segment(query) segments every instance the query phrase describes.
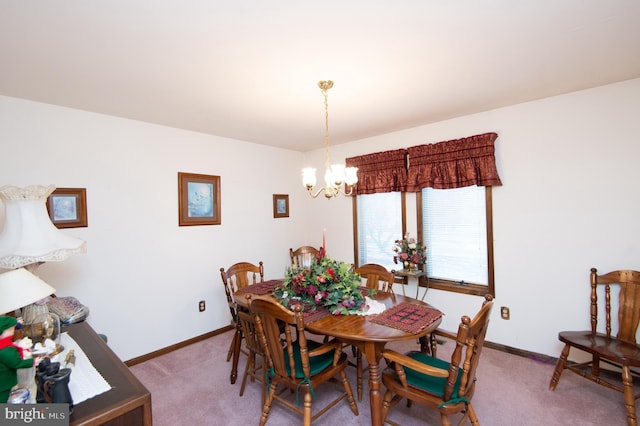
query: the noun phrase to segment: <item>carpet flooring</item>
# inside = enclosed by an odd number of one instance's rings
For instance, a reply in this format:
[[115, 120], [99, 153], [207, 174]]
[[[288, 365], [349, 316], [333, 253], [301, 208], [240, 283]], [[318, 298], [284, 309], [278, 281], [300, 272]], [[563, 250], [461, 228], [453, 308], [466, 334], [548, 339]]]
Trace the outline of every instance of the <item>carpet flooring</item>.
[[[555, 365], [485, 347], [478, 369], [476, 392], [472, 401], [481, 424], [490, 426], [567, 425], [626, 425], [625, 410], [621, 394], [590, 382], [566, 370], [554, 392], [547, 389]], [[243, 397], [238, 396], [247, 356], [241, 355], [237, 382], [232, 385], [229, 380], [231, 362], [226, 362], [226, 356], [233, 332], [227, 332], [133, 366], [131, 370], [151, 392], [154, 426], [197, 425], [211, 426], [258, 425], [261, 410], [259, 382], [248, 383]], [[358, 402], [359, 416], [354, 416], [345, 400], [320, 417], [313, 425], [370, 425], [367, 376], [365, 371], [364, 397]], [[389, 418], [403, 425], [437, 425], [441, 422], [438, 414], [416, 404], [409, 408], [402, 402], [391, 410]], [[273, 426], [302, 424], [302, 417], [280, 405], [274, 403], [267, 424]], [[321, 406], [324, 400], [340, 391], [330, 383], [315, 389], [314, 407]], [[419, 348], [415, 341], [389, 343], [389, 347], [403, 352]], [[440, 358], [452, 350], [453, 342], [446, 342], [437, 349]], [[347, 367], [351, 388], [356, 392], [355, 368]]]

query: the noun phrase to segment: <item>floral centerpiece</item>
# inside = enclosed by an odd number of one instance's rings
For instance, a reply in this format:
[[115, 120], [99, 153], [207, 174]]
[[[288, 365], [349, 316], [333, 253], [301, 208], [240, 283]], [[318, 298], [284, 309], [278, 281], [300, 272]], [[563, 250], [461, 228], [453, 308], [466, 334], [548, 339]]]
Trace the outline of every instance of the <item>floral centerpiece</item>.
[[296, 305], [302, 304], [305, 310], [313, 310], [320, 306], [326, 307], [332, 315], [348, 315], [357, 313], [365, 308], [365, 296], [361, 289], [361, 277], [352, 270], [352, 266], [344, 262], [337, 261], [325, 256], [324, 248], [322, 249], [311, 266], [301, 267], [292, 266], [288, 267], [282, 285], [276, 288], [275, 295], [285, 307], [291, 308]]
[[414, 238], [410, 237], [408, 231], [404, 236], [402, 240], [396, 240], [393, 250], [396, 254], [393, 259], [395, 264], [400, 263], [404, 269], [408, 269], [412, 270], [417, 268], [417, 265], [425, 264], [427, 261], [427, 256], [426, 254], [427, 250], [426, 246], [419, 246]]

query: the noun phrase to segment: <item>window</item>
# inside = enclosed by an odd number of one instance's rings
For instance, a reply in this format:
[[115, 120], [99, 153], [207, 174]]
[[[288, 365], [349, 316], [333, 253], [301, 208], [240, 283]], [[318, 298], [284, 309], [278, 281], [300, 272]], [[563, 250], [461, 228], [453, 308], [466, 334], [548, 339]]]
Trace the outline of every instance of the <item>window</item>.
[[356, 265], [362, 265], [368, 263], [375, 263], [385, 266], [388, 270], [397, 269], [397, 265], [393, 264], [392, 248], [395, 240], [401, 236], [404, 228], [405, 207], [404, 200], [404, 193], [396, 192], [389, 192], [356, 196], [356, 226], [357, 230], [356, 237]]
[[[428, 246], [427, 277], [419, 277], [422, 281], [427, 280], [430, 287], [438, 289], [483, 296], [488, 293], [495, 295], [494, 286], [492, 232], [492, 186], [502, 184], [497, 172], [494, 153], [495, 131], [464, 138], [410, 147], [405, 150], [395, 150], [349, 158], [345, 161], [350, 166], [362, 168], [362, 183], [356, 189], [358, 195], [354, 203], [355, 258], [357, 263], [373, 262], [390, 265], [388, 250], [398, 234], [398, 225], [402, 224], [400, 235], [405, 234], [407, 221], [405, 202], [406, 193], [415, 194], [418, 242]], [[398, 198], [386, 199], [388, 191], [400, 191], [400, 218], [398, 218]], [[373, 194], [368, 199], [365, 194]]]
[[[461, 188], [442, 190], [427, 188], [416, 194], [418, 234], [422, 243], [428, 247], [427, 271], [430, 288], [469, 294], [482, 295], [489, 293], [495, 296], [493, 270], [491, 187], [470, 186]], [[367, 263], [378, 263], [390, 269], [397, 269], [391, 252], [394, 241], [400, 237], [406, 229], [405, 193], [392, 192], [357, 196], [354, 215], [356, 226], [356, 264], [361, 265]]]
[[429, 285], [434, 288], [457, 291], [474, 294], [494, 293], [493, 280], [493, 264], [491, 202], [491, 187], [466, 186], [462, 188], [448, 189], [424, 188], [417, 199], [419, 215], [418, 220], [418, 231], [428, 250], [427, 274], [429, 278]]

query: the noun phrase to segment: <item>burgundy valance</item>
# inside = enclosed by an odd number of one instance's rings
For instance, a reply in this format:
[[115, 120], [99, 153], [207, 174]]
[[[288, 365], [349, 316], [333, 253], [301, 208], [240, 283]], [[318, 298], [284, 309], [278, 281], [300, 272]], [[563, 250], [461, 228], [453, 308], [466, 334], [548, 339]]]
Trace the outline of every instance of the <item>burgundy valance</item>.
[[399, 191], [397, 192], [406, 191], [407, 181], [407, 149], [399, 149], [348, 158], [345, 161], [347, 167], [358, 167], [358, 182], [354, 189], [354, 195], [368, 194]]
[[447, 189], [463, 187], [474, 185], [481, 186], [496, 186], [501, 184], [495, 163], [494, 148], [494, 143], [497, 137], [497, 133], [486, 133], [465, 138], [417, 146], [408, 148], [409, 159], [407, 192], [417, 192], [424, 188]]

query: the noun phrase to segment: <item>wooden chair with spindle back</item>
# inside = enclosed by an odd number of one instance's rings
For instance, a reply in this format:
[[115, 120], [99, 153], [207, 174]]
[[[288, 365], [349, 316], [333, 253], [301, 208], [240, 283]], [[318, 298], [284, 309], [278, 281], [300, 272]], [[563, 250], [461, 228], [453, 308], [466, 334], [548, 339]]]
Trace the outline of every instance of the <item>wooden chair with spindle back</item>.
[[395, 270], [388, 271], [384, 266], [377, 264], [369, 263], [354, 269], [355, 272], [365, 279], [367, 288], [373, 289], [378, 291], [391, 293], [393, 292], [392, 287], [395, 280]]
[[[304, 315], [299, 304], [293, 311], [284, 307], [272, 297], [258, 296], [250, 299], [250, 311], [254, 315], [258, 334], [268, 363], [267, 380], [268, 386], [266, 399], [263, 406], [260, 421], [261, 426], [266, 423], [272, 404], [276, 401], [298, 413], [303, 415], [303, 425], [308, 426], [314, 420], [343, 399], [347, 399], [353, 413], [357, 416], [359, 412], [346, 375], [347, 356], [342, 351], [342, 344], [336, 340], [322, 344], [307, 339], [304, 321]], [[320, 386], [326, 382], [331, 382], [343, 386], [343, 391], [323, 408], [312, 414], [312, 401]], [[278, 391], [279, 387], [290, 390], [297, 395], [295, 404]], [[298, 404], [299, 392], [304, 394], [302, 407]], [[283, 329], [280, 324], [287, 324]]]
[[[638, 375], [633, 369], [640, 367], [640, 345], [637, 344], [636, 339], [640, 318], [640, 272], [631, 270], [619, 270], [598, 276], [597, 268], [592, 268], [590, 275], [590, 319], [591, 329], [583, 331], [560, 331], [557, 337], [564, 345], [551, 379], [549, 389], [555, 390], [563, 371], [567, 369], [591, 381], [622, 393], [626, 410], [628, 425], [637, 425], [636, 400], [639, 396], [634, 395], [633, 377]], [[572, 347], [589, 354], [590, 360], [583, 362], [571, 363], [567, 360]], [[604, 297], [604, 309], [598, 305], [599, 295]], [[621, 380], [615, 381], [612, 371], [617, 371], [621, 376]], [[618, 287], [618, 291], [611, 292], [611, 287]], [[614, 369], [600, 368], [607, 365]], [[617, 316], [612, 307], [618, 309]], [[617, 324], [611, 319], [617, 317]], [[598, 321], [604, 318], [603, 324]]]
[[319, 254], [320, 250], [315, 248], [311, 246], [302, 246], [294, 250], [290, 247], [290, 252], [291, 265], [295, 265], [297, 267], [310, 266], [315, 260], [317, 255]]
[[[263, 263], [261, 260], [258, 265], [253, 264], [249, 262], [239, 262], [234, 264], [225, 270], [225, 268], [220, 268], [221, 276], [225, 291], [226, 297], [230, 311], [232, 324], [236, 329], [227, 354], [227, 363], [235, 353], [234, 364], [240, 352], [247, 354], [241, 347], [241, 341], [243, 337], [242, 330], [237, 314], [238, 310], [234, 295], [239, 289], [258, 282], [264, 282], [264, 270]], [[233, 366], [231, 376], [231, 383], [235, 383], [237, 376], [236, 365]]]
[[472, 425], [480, 424], [471, 402], [475, 390], [476, 374], [493, 306], [493, 296], [486, 295], [481, 308], [473, 319], [466, 315], [462, 317], [457, 334], [438, 329], [432, 334], [456, 341], [452, 356], [446, 360], [437, 358], [434, 354], [429, 354], [419, 351], [413, 351], [404, 355], [389, 349], [383, 350], [383, 356], [391, 366], [383, 372], [382, 381], [386, 388], [383, 403], [383, 418], [385, 422], [393, 425], [397, 425], [387, 417], [391, 408], [404, 398], [439, 411], [442, 425], [450, 425], [449, 415], [464, 413], [459, 425], [468, 418]]

